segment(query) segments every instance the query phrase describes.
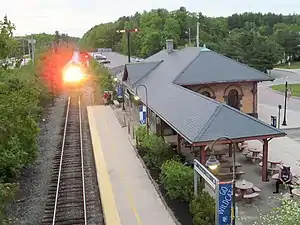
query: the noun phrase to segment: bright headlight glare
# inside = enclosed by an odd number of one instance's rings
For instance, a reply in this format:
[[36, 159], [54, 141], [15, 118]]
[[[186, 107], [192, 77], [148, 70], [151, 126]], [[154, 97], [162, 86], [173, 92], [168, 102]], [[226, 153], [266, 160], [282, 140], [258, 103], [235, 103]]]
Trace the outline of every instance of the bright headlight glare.
[[65, 82], [77, 82], [81, 81], [84, 77], [84, 75], [80, 68], [81, 67], [74, 66], [70, 66], [72, 67], [69, 67], [64, 71], [63, 78]]

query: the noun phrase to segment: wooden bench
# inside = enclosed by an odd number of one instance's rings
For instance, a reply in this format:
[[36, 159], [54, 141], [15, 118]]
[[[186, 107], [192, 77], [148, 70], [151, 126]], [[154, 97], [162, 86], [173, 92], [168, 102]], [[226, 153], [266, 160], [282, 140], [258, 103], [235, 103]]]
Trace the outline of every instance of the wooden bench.
[[242, 197], [245, 199], [249, 201], [250, 201], [255, 198], [259, 196], [259, 193], [255, 192], [254, 192], [250, 194], [246, 194]]
[[254, 192], [261, 192], [261, 189], [255, 186], [252, 188]]
[[119, 101], [115, 100], [113, 100], [114, 105], [118, 107], [120, 107], [120, 105]]

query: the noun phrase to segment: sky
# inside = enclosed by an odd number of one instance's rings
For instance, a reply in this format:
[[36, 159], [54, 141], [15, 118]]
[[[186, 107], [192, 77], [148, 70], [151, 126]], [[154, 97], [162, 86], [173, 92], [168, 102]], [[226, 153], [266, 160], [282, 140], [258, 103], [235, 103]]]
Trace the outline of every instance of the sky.
[[205, 1], [193, 0], [187, 0], [183, 1], [175, 0], [149, 0], [145, 1], [141, 0], [127, 0], [125, 1], [117, 0], [25, 0], [1, 0], [0, 13], [0, 18], [7, 14], [8, 18], [16, 25], [15, 35], [21, 35], [35, 33], [54, 33], [56, 29], [61, 33], [66, 33], [71, 36], [81, 37], [88, 30], [96, 24], [115, 21], [120, 17], [134, 14], [136, 12], [158, 8], [165, 8], [169, 10], [177, 9], [181, 6], [185, 6], [189, 11], [196, 12], [201, 12], [205, 15], [210, 16], [227, 16], [235, 13], [250, 12], [272, 12], [285, 14], [300, 13], [300, 1], [298, 0], [214, 0]]

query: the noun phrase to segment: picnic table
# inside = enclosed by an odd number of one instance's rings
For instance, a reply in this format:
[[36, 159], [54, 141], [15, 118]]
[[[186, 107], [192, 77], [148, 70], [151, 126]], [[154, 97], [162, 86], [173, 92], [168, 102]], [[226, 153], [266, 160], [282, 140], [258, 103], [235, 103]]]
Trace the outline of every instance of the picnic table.
[[260, 191], [260, 189], [254, 186], [254, 184], [250, 182], [245, 180], [241, 180], [236, 182], [236, 186], [237, 190], [236, 197], [240, 197], [244, 199], [250, 200], [254, 198], [259, 196], [259, 193], [256, 193]]
[[[277, 174], [282, 167], [282, 161], [276, 160], [270, 160], [269, 158], [268, 163], [268, 172], [273, 175], [273, 174]], [[263, 162], [260, 162], [259, 165], [261, 168], [263, 164]]]
[[262, 156], [261, 158], [261, 152], [263, 152], [259, 149], [253, 148], [249, 148], [244, 154], [246, 158], [251, 160], [254, 164], [257, 161], [261, 160]]

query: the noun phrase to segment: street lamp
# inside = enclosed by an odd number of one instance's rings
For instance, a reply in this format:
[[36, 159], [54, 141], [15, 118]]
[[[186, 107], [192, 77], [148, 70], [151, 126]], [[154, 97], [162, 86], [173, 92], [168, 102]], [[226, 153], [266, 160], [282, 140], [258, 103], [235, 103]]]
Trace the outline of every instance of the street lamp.
[[139, 84], [136, 88], [134, 99], [137, 100], [141, 99], [138, 96], [138, 88], [140, 87], [144, 87], [145, 91], [146, 99], [146, 122], [147, 132], [149, 135], [149, 118], [148, 111], [149, 113], [148, 102], [148, 90], [146, 86], [142, 84]]
[[216, 170], [220, 164], [219, 159], [218, 161], [213, 153], [212, 155], [210, 155], [208, 160], [207, 161], [205, 165], [208, 167], [210, 168], [208, 169], [215, 170]]
[[[236, 207], [236, 201], [235, 194], [236, 190], [235, 183], [235, 165], [236, 163], [235, 151], [233, 148], [233, 170], [232, 189], [232, 225], [235, 225]], [[215, 143], [220, 140], [225, 140], [223, 139], [230, 141], [231, 145], [234, 146], [234, 144], [232, 140], [228, 137], [220, 137], [213, 142], [211, 146], [211, 149], [213, 153], [213, 155], [210, 156], [206, 163], [206, 164], [209, 168], [216, 169], [220, 164], [220, 163], [216, 158], [214, 154], [214, 147]]]
[[287, 126], [286, 117], [287, 103], [287, 89], [288, 83], [286, 80], [285, 87], [285, 94], [284, 99], [285, 97], [284, 104], [284, 116], [282, 126]]

